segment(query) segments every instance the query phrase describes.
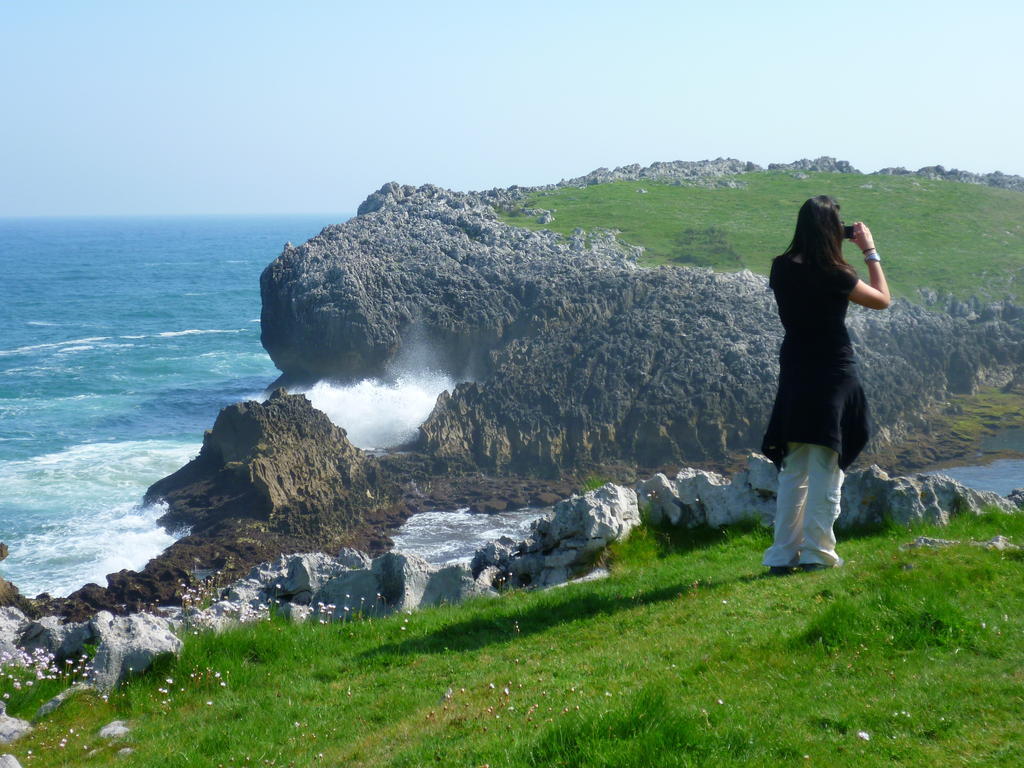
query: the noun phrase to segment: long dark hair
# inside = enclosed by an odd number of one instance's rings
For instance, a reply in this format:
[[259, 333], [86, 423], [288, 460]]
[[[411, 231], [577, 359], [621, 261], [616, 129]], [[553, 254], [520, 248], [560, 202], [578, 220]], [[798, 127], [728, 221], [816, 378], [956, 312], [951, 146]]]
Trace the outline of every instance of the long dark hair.
[[831, 196], [820, 195], [807, 200], [800, 208], [794, 237], [787, 250], [777, 258], [781, 259], [800, 255], [804, 261], [823, 270], [840, 269], [852, 272], [853, 268], [846, 262], [842, 255], [843, 225], [839, 215], [840, 206]]

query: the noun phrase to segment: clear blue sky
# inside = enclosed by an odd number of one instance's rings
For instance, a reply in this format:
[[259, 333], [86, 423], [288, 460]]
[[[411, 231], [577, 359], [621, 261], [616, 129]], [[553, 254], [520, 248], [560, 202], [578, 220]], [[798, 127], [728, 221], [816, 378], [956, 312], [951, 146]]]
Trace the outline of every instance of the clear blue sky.
[[461, 190], [544, 183], [626, 163], [729, 156], [764, 164], [829, 154], [863, 169], [940, 164], [978, 172], [1024, 173], [1024, 102], [1022, 98], [1024, 6], [1021, 2], [712, 2], [574, 2], [291, 2], [42, 0], [0, 3], [0, 104], [0, 215], [349, 212], [383, 182], [433, 183]]

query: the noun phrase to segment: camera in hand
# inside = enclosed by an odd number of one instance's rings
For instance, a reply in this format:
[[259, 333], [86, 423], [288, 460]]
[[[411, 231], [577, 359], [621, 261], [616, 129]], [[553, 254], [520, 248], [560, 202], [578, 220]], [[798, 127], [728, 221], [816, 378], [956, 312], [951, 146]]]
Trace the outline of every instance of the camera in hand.
[[844, 239], [853, 239], [854, 235], [854, 225], [845, 225], [845, 223], [843, 227], [844, 231], [844, 236], [843, 234]]

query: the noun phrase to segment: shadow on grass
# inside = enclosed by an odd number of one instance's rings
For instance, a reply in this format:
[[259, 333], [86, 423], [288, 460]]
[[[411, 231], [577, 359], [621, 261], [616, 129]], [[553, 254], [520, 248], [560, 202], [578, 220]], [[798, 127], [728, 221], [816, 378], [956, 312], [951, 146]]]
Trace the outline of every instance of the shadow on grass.
[[[681, 598], [699, 589], [705, 590], [719, 588], [724, 582], [703, 581], [631, 591], [624, 587], [622, 594], [611, 594], [605, 582], [585, 591], [577, 589], [571, 584], [558, 588], [531, 592], [539, 598], [525, 607], [518, 601], [508, 600], [481, 615], [447, 624], [425, 635], [379, 646], [367, 651], [364, 656], [370, 657], [379, 655], [437, 653], [478, 649], [514, 638], [540, 633], [555, 626]], [[738, 532], [705, 528], [685, 530], [660, 529], [647, 526], [634, 532], [640, 534], [624, 542], [612, 560], [624, 559], [628, 562], [659, 559], [666, 556], [710, 547], [725, 542]]]
[[511, 601], [498, 612], [449, 623], [425, 635], [394, 643], [381, 645], [365, 652], [364, 656], [417, 654], [475, 650], [494, 644], [543, 632], [558, 625], [571, 623], [602, 615], [609, 615], [643, 606], [682, 598], [698, 589], [715, 589], [723, 584], [703, 581], [694, 584], [674, 585], [619, 595], [605, 594], [595, 591], [582, 591], [568, 587], [544, 593], [546, 599], [535, 601], [525, 608]]
[[[471, 618], [453, 621], [423, 635], [375, 647], [365, 652], [363, 657], [433, 653], [472, 650], [549, 630], [555, 626], [681, 598], [700, 590], [716, 589], [735, 581], [748, 582], [768, 577], [766, 572], [744, 573], [725, 580], [703, 580], [632, 591], [624, 586], [621, 594], [613, 594], [612, 589], [600, 587], [584, 591], [572, 587], [534, 592], [540, 598], [523, 607], [521, 601], [510, 600]], [[757, 523], [741, 523], [727, 528], [717, 529], [706, 527], [690, 529], [663, 528], [646, 525], [625, 541], [615, 545], [611, 558], [613, 563], [621, 560], [628, 565], [636, 565], [659, 560], [666, 557], [714, 547], [748, 535], [760, 528]], [[847, 539], [876, 536], [888, 530], [885, 525], [847, 533]]]

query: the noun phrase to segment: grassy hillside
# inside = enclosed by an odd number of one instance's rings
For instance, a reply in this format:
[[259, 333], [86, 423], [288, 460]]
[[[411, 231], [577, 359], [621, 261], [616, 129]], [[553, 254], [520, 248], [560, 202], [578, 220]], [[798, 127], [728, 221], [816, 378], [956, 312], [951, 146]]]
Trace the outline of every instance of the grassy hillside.
[[[784, 250], [792, 237], [799, 205], [814, 194], [830, 194], [839, 201], [845, 221], [864, 220], [873, 230], [894, 294], [916, 300], [916, 289], [925, 286], [956, 295], [1024, 299], [1024, 193], [976, 185], [900, 176], [813, 173], [801, 180], [786, 172], [759, 172], [734, 177], [746, 187], [736, 189], [681, 186], [650, 182], [620, 182], [534, 194], [524, 207], [554, 210], [555, 221], [542, 226], [532, 217], [507, 215], [506, 222], [535, 229], [546, 228], [569, 235], [577, 227], [619, 229], [624, 242], [645, 247], [647, 264], [697, 264], [726, 270], [749, 269], [766, 275], [771, 258]], [[848, 261], [863, 268], [855, 246], [848, 244]]]
[[[492, 766], [743, 766], [1020, 765], [1024, 754], [1020, 717], [1024, 676], [1024, 557], [964, 545], [941, 550], [899, 548], [920, 532], [958, 539], [987, 539], [999, 532], [1024, 542], [1024, 515], [957, 519], [948, 529], [884, 530], [841, 541], [844, 569], [770, 579], [757, 564], [770, 535], [761, 529], [665, 533], [643, 528], [611, 552], [612, 578], [541, 592], [523, 592], [390, 618], [295, 626], [276, 621], [215, 636], [188, 637], [183, 656], [134, 681], [105, 700], [85, 693], [40, 723], [35, 733], [7, 748], [26, 766]], [[44, 681], [12, 692], [11, 713], [28, 717], [61, 683]], [[135, 729], [125, 742], [106, 743], [97, 737], [98, 728], [115, 719], [128, 719]], [[116, 755], [127, 744], [134, 753]]]

